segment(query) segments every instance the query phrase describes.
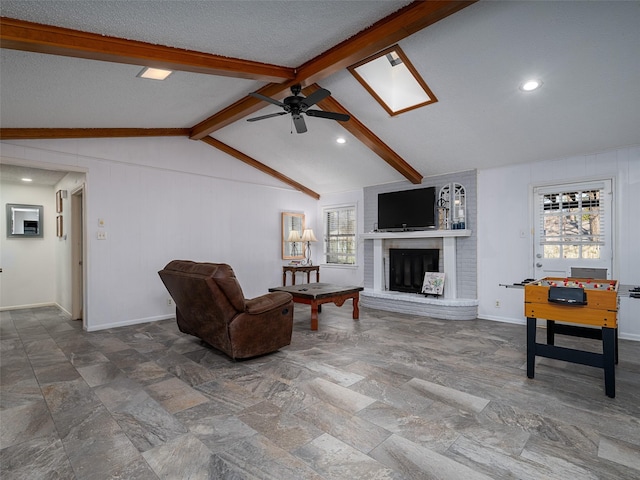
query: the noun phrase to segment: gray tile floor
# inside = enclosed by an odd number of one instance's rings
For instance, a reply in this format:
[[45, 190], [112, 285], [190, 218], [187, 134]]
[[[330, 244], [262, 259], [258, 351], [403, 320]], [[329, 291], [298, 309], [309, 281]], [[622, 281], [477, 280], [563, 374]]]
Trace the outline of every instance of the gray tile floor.
[[[640, 479], [640, 342], [620, 341], [616, 399], [605, 397], [602, 370], [539, 358], [534, 381], [525, 375], [525, 326], [482, 321], [444, 321], [363, 309], [359, 323], [350, 319], [351, 306], [324, 305], [318, 332], [309, 331], [309, 307], [297, 306], [292, 344], [273, 355], [236, 363], [195, 339], [179, 332], [173, 320], [87, 333], [55, 308], [43, 308], [0, 312], [1, 332], [0, 476], [3, 480], [49, 478], [72, 479], [472, 479]], [[558, 337], [558, 344], [597, 349], [596, 341]]]

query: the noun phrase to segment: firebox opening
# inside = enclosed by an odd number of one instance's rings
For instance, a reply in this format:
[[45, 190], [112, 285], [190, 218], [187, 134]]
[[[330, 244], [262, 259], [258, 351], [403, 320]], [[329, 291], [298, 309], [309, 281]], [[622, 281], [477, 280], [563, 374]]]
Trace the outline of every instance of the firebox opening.
[[439, 249], [389, 249], [389, 261], [390, 265], [389, 274], [389, 286], [390, 290], [395, 291], [413, 293], [420, 293], [423, 283], [425, 272], [439, 272]]

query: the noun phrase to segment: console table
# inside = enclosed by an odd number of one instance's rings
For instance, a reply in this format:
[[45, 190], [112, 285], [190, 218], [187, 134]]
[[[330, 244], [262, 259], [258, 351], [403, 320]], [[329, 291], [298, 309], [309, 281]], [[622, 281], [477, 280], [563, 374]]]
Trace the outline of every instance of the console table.
[[304, 266], [290, 265], [283, 265], [283, 286], [287, 286], [286, 285], [287, 272], [291, 272], [292, 281], [292, 285], [296, 285], [296, 272], [307, 272], [307, 283], [310, 283], [310, 275], [313, 270], [316, 274], [316, 282], [320, 281], [319, 269], [319, 265]]

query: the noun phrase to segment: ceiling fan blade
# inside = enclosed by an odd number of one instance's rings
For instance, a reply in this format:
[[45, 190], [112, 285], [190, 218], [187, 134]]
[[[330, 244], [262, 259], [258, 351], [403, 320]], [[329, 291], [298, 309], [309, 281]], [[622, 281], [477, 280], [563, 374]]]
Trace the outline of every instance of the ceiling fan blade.
[[284, 106], [286, 105], [281, 102], [271, 98], [258, 93], [252, 92], [249, 95], [259, 99], [273, 104], [282, 107], [286, 107]]
[[287, 112], [277, 112], [279, 113], [274, 113], [253, 118], [247, 119], [248, 122], [252, 122], [265, 119], [283, 115], [287, 114]]
[[300, 115], [292, 115], [294, 125], [298, 134], [307, 132], [307, 129], [306, 124], [302, 116]]
[[314, 117], [330, 119], [340, 121], [347, 121], [351, 118], [349, 115], [335, 112], [327, 112], [319, 110], [309, 110], [304, 113], [310, 116]]
[[302, 99], [301, 105], [306, 108], [307, 108], [313, 105], [327, 97], [331, 94], [328, 90], [322, 88], [307, 96], [303, 101]]

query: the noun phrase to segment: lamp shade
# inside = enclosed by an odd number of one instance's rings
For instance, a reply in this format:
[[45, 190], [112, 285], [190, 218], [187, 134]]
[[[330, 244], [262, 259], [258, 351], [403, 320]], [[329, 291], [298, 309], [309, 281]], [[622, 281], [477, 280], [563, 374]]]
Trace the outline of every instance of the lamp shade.
[[289, 234], [288, 238], [287, 239], [288, 242], [298, 242], [302, 241], [302, 239], [299, 232], [296, 230], [292, 230]]
[[302, 241], [307, 242], [316, 242], [317, 240], [314, 234], [312, 229], [305, 229], [302, 236]]

